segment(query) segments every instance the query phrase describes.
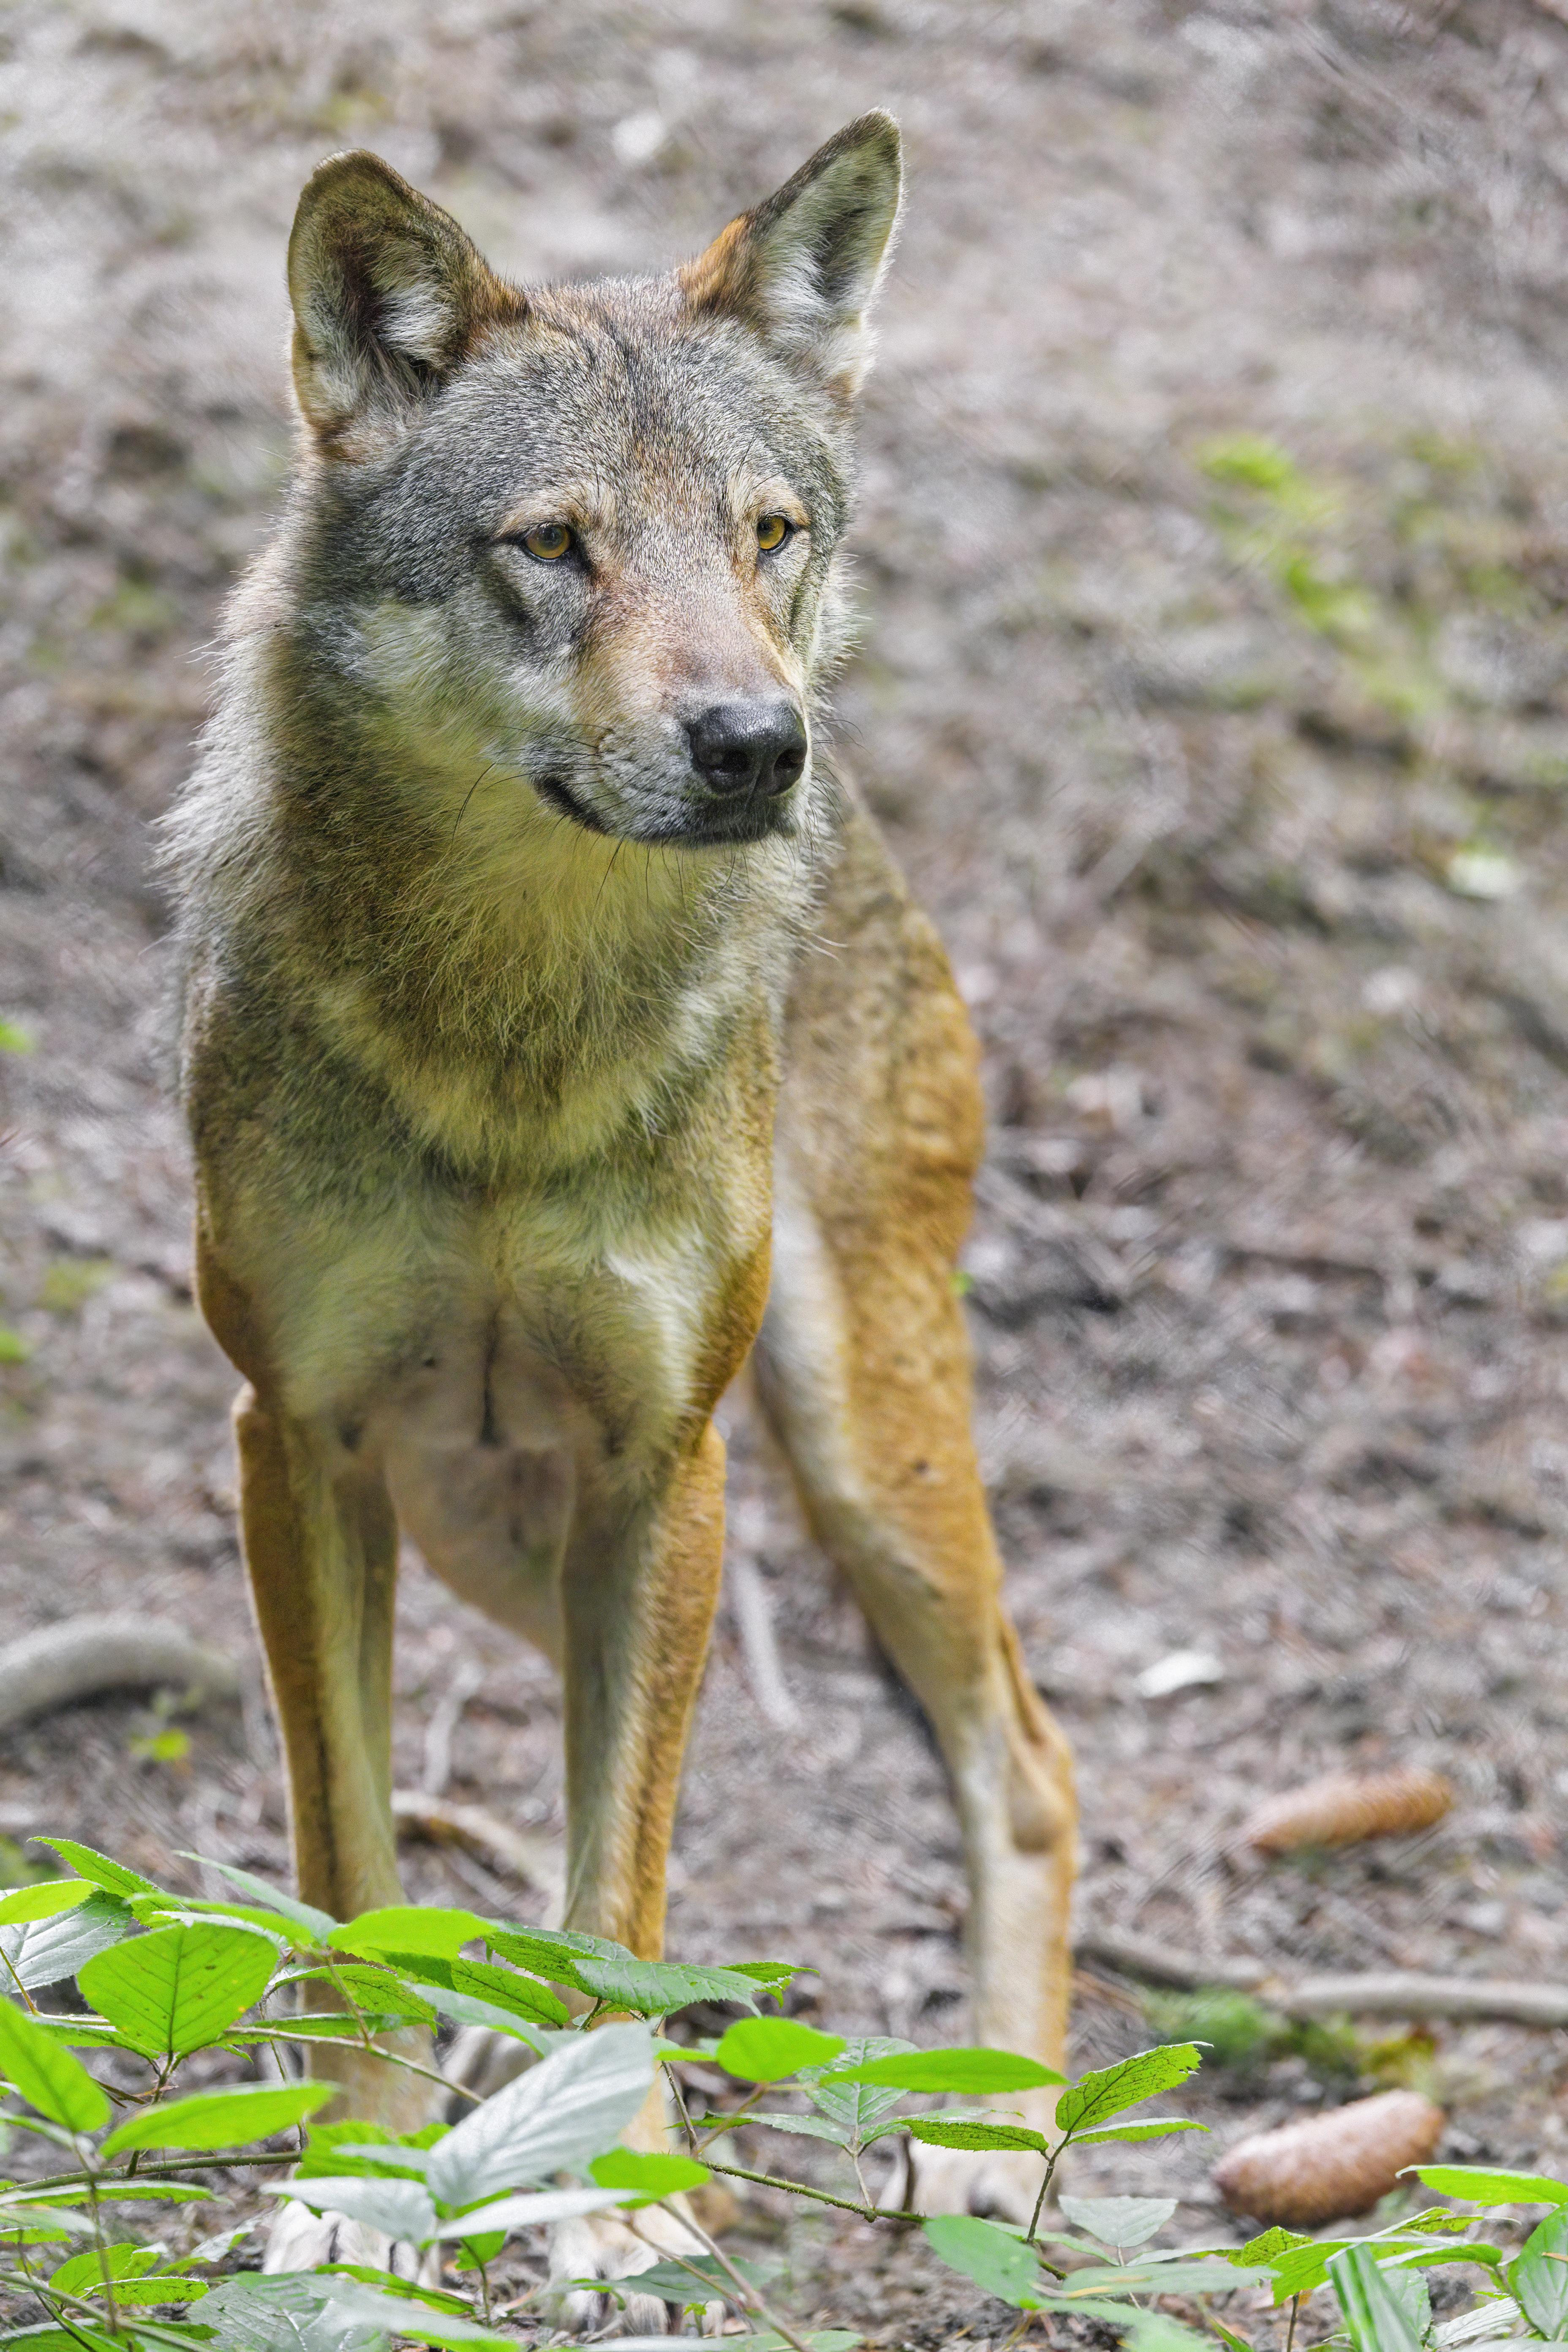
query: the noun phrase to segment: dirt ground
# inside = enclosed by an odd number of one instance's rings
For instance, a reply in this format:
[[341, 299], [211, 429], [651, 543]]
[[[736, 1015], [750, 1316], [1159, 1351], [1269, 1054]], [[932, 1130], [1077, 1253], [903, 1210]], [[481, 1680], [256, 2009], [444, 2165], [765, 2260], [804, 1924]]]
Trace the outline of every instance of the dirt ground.
[[[137, 1752], [160, 1718], [143, 1699], [102, 1700], [0, 1738], [0, 1832], [67, 1832], [149, 1866], [186, 1847], [282, 1874], [280, 1787], [234, 1535], [227, 1370], [191, 1305], [188, 1160], [164, 1066], [164, 929], [151, 829], [188, 764], [221, 598], [268, 526], [289, 461], [281, 256], [297, 187], [324, 152], [370, 144], [456, 213], [497, 263], [523, 278], [658, 266], [693, 248], [863, 106], [891, 105], [909, 138], [910, 204], [868, 400], [858, 547], [866, 637], [839, 698], [839, 741], [943, 931], [984, 1042], [994, 1133], [968, 1253], [982, 1439], [1030, 1667], [1076, 1743], [1084, 1805], [1082, 1920], [1285, 1970], [1402, 1967], [1541, 1979], [1568, 1960], [1568, 1706], [1560, 1663], [1568, 1592], [1568, 10], [1560, 0], [842, 2], [436, 1], [221, 9], [184, 0], [15, 0], [0, 34], [0, 1012], [35, 1042], [0, 1072], [0, 1611], [7, 1634], [108, 1606], [167, 1614], [233, 1652], [258, 1695], [193, 1716], [183, 1761]], [[818, 1967], [815, 2014], [830, 2026], [947, 2039], [963, 2030], [962, 1884], [955, 1831], [930, 1743], [826, 1571], [739, 1399], [730, 1404], [733, 1566], [684, 1790], [669, 1948], [691, 1959], [784, 1953]], [[559, 1834], [558, 1704], [549, 1674], [408, 1564], [398, 1657], [397, 1778]], [[1436, 2088], [1457, 2154], [1563, 2167], [1563, 2034], [1457, 2027], [1359, 2061]], [[1449, 1821], [1420, 1840], [1263, 1866], [1231, 1850], [1250, 1803], [1331, 1765], [1435, 1764], [1460, 1790]], [[1346, 2089], [1296, 2053], [1214, 2074], [1192, 2102], [1215, 2136], [1083, 2158], [1079, 2186], [1176, 2193], [1188, 2237], [1226, 2227], [1206, 2176], [1225, 2144]], [[811, 2225], [795, 2248], [821, 2314], [920, 2347], [1001, 2326], [913, 2259]], [[417, 1891], [538, 1916], [542, 1899], [469, 1857], [407, 1848]], [[1093, 2063], [1149, 2038], [1135, 1987], [1081, 1979], [1077, 2052]], [[1149, 1698], [1137, 1677], [1186, 1650], [1210, 1678]]]

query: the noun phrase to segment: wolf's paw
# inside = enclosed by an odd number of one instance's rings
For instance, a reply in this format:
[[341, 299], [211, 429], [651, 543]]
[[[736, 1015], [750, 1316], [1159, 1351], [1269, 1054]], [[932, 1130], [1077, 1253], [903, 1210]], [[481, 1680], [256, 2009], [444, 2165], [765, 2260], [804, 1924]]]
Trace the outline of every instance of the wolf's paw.
[[280, 2206], [271, 2225], [262, 2269], [268, 2274], [311, 2270], [320, 2265], [335, 2263], [365, 2264], [412, 2281], [418, 2280], [425, 2261], [417, 2248], [361, 2222], [330, 2211], [319, 2212], [292, 2198]]
[[[613, 2214], [599, 2213], [559, 2223], [552, 2233], [548, 2284], [539, 2307], [554, 2325], [579, 2333], [637, 2336], [681, 2333], [681, 2305], [657, 2294], [619, 2290], [624, 2299], [574, 2282], [620, 2279], [652, 2267], [667, 2253], [699, 2258], [707, 2250], [668, 2208], [646, 2208], [637, 2216], [637, 2231]], [[717, 2301], [703, 2307], [701, 2334], [719, 2334], [725, 2306]]]

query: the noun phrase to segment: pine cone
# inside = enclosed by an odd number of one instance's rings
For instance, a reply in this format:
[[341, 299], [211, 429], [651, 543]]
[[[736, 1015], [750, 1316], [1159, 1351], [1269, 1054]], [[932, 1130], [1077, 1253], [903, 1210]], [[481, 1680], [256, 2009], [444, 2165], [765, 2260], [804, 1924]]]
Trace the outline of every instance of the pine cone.
[[1310, 2231], [1331, 2220], [1363, 2214], [1396, 2186], [1401, 2169], [1431, 2158], [1444, 2127], [1444, 2112], [1416, 2093], [1396, 2089], [1239, 2141], [1215, 2168], [1213, 2178], [1229, 2209], [1266, 2223]]
[[1447, 1814], [1455, 1798], [1451, 1783], [1437, 1772], [1412, 1767], [1363, 1776], [1342, 1772], [1330, 1774], [1258, 1807], [1242, 1826], [1240, 1841], [1264, 1853], [1281, 1853], [1306, 1846], [1337, 1846], [1392, 1834], [1406, 1834], [1431, 1827]]

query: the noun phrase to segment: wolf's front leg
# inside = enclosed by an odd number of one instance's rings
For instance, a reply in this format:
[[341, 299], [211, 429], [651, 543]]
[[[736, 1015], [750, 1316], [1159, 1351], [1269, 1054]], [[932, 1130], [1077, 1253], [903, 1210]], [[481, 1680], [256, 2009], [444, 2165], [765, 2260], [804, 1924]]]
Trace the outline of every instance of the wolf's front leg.
[[[724, 1447], [710, 1423], [695, 1447], [678, 1461], [653, 1507], [587, 1501], [567, 1552], [563, 1588], [568, 1835], [567, 1927], [615, 1939], [644, 1958], [659, 1958], [663, 1941], [666, 1866], [681, 1766], [720, 1588], [722, 1563]], [[551, 2251], [553, 2310], [570, 2326], [601, 2326], [615, 2315], [603, 2298], [565, 2284], [573, 2279], [625, 2276], [655, 2263], [660, 2237], [674, 2252], [700, 2252], [700, 2242], [667, 2211], [650, 2209], [639, 2215], [640, 2238], [614, 2218], [595, 2215], [559, 2230]], [[632, 2144], [654, 2150], [668, 2146], [662, 2089], [657, 2087], [626, 2136]], [[648, 2297], [629, 2297], [618, 2327], [632, 2334], [663, 2330], [666, 2313]]]

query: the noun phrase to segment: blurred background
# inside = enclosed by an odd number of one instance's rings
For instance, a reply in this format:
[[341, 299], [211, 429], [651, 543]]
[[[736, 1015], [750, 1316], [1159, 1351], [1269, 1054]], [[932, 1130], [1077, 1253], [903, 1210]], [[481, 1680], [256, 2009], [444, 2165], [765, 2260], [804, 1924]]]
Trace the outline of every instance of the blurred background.
[[[289, 465], [282, 253], [298, 186], [323, 153], [369, 145], [454, 212], [497, 265], [524, 279], [667, 267], [871, 103], [902, 119], [910, 198], [866, 408], [858, 558], [866, 633], [839, 698], [838, 742], [945, 935], [984, 1044], [994, 1134], [967, 1263], [985, 1456], [1028, 1659], [1080, 1758], [1086, 1926], [1287, 1970], [1404, 1967], [1539, 1979], [1563, 1972], [1568, 1932], [1563, 1628], [1568, 1543], [1568, 884], [1567, 7], [1563, 1], [841, 0], [199, 5], [196, 0], [13, 0], [0, 35], [0, 1010], [16, 1050], [0, 1055], [0, 1606], [7, 1636], [106, 1606], [162, 1612], [230, 1651], [253, 1695], [190, 1713], [107, 1698], [0, 1737], [0, 1859], [51, 1826], [148, 1864], [185, 1846], [282, 1872], [281, 1797], [233, 1530], [227, 1370], [190, 1301], [188, 1158], [166, 1081], [163, 932], [152, 829], [190, 761], [224, 593], [268, 529]], [[737, 1397], [730, 1579], [679, 1826], [669, 1942], [690, 1959], [777, 1952], [815, 1962], [823, 2023], [931, 2038], [963, 2030], [958, 1841], [930, 1743], [830, 1580]], [[557, 1702], [550, 1675], [408, 1564], [399, 1658], [398, 1782], [532, 1832], [542, 1862], [410, 1844], [416, 1889], [542, 1916], [561, 1818]], [[1341, 2055], [1255, 2050], [1202, 2094], [1221, 2140], [1373, 2079], [1436, 2084], [1458, 2154], [1563, 2161], [1563, 2033], [1439, 2024]], [[1436, 1766], [1459, 1801], [1425, 1837], [1263, 1864], [1235, 1846], [1247, 1808], [1331, 1766]], [[1084, 2060], [1149, 2038], [1137, 1986], [1086, 1967], [1077, 2014]], [[1209, 2155], [1187, 2143], [1116, 2157], [1116, 2185], [1180, 2179], [1202, 2209]]]

